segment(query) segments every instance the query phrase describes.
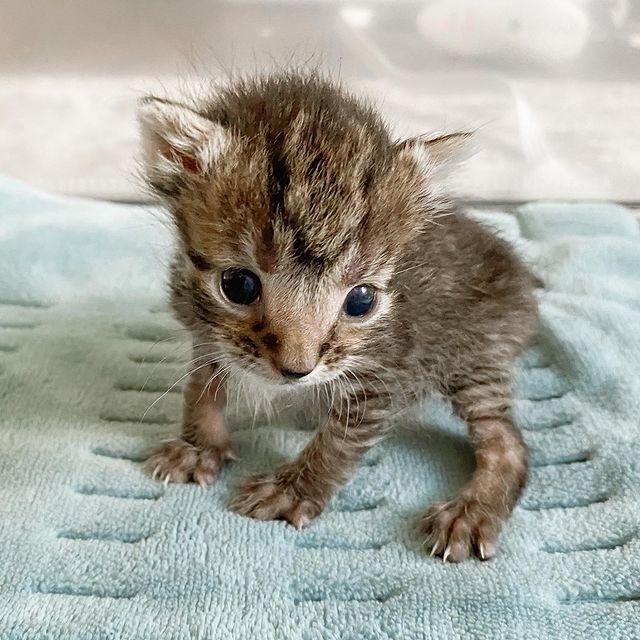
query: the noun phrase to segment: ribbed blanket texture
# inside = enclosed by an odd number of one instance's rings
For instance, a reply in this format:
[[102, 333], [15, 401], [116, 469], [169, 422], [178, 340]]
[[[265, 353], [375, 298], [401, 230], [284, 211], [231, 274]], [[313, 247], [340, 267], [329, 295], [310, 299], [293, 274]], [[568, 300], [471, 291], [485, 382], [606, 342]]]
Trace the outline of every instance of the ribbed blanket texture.
[[274, 426], [237, 422], [233, 434], [241, 460], [225, 468], [215, 486], [165, 485], [152, 480], [142, 463], [149, 446], [179, 430], [180, 384], [161, 396], [184, 373], [189, 341], [166, 310], [163, 289], [171, 239], [168, 228], [148, 208], [53, 198], [3, 178], [0, 182], [0, 639], [101, 639], [414, 640], [589, 638], [607, 640], [640, 638], [640, 232], [628, 210], [613, 204], [534, 203], [523, 206], [515, 214], [471, 212], [515, 243], [545, 285], [539, 292], [541, 319], [536, 341], [519, 365], [515, 415], [531, 450], [532, 470], [529, 485], [503, 534], [498, 557], [489, 562], [471, 561], [456, 565], [428, 557], [413, 529], [416, 520], [432, 501], [453, 495], [466, 482], [474, 465], [464, 426], [442, 402], [433, 402], [367, 455], [354, 477], [310, 527], [300, 532], [282, 522], [259, 522], [230, 513], [226, 506], [234, 483], [252, 471], [271, 468], [303, 447], [311, 433], [286, 417]]

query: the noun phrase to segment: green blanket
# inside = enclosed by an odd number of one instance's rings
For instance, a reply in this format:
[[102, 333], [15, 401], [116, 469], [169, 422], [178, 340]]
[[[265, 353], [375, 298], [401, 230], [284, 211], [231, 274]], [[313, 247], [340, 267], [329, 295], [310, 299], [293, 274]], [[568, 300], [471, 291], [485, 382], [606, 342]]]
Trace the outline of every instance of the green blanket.
[[640, 639], [640, 232], [628, 210], [611, 204], [529, 204], [514, 217], [501, 213], [477, 215], [515, 242], [544, 282], [538, 341], [521, 363], [516, 416], [532, 452], [533, 471], [526, 493], [503, 534], [500, 554], [490, 562], [469, 561], [455, 566], [426, 556], [414, 531], [415, 520], [432, 501], [453, 494], [471, 474], [472, 458], [463, 427], [443, 404], [430, 403], [416, 423], [402, 425], [391, 439], [375, 448], [325, 513], [301, 532], [282, 522], [256, 522], [227, 511], [231, 485], [251, 471], [271, 467], [303, 446], [310, 433], [288, 417], [274, 427], [235, 420], [235, 446], [242, 460], [227, 468], [213, 487], [154, 483], [141, 463], [148, 447], [179, 428], [180, 385], [163, 394], [184, 372], [189, 349], [185, 333], [175, 326], [163, 304], [163, 267], [169, 255], [169, 232], [148, 209], [55, 199], [2, 179], [0, 188], [0, 639], [185, 639], [189, 638], [281, 640], [474, 639]]

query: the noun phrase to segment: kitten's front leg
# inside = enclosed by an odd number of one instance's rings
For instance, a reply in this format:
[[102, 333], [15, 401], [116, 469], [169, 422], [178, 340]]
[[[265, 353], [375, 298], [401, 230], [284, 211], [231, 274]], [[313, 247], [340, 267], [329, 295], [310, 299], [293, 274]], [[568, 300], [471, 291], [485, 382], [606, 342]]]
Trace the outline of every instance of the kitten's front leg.
[[520, 495], [527, 476], [527, 451], [520, 434], [509, 415], [511, 398], [508, 379], [486, 375], [479, 372], [473, 381], [455, 395], [453, 399], [456, 410], [467, 422], [475, 451], [476, 469], [469, 483], [455, 500], [433, 505], [421, 522], [421, 529], [431, 553], [442, 556], [444, 560], [459, 562], [474, 554], [484, 561], [495, 554], [497, 539], [504, 523], [509, 516]]
[[218, 471], [225, 461], [234, 457], [223, 414], [226, 397], [224, 388], [217, 378], [213, 367], [206, 366], [189, 375], [184, 394], [182, 437], [164, 443], [150, 457], [148, 463], [155, 476], [166, 482], [174, 482], [178, 483], [195, 482], [202, 486], [212, 483]]
[[[348, 479], [361, 457], [385, 432], [384, 420], [387, 416], [386, 401], [368, 396], [366, 408], [353, 410], [343, 415], [339, 409], [332, 410], [327, 424], [315, 434], [313, 438], [296, 459], [282, 466], [274, 472], [252, 476], [243, 483], [230, 505], [231, 509], [241, 514], [260, 520], [284, 519], [298, 528], [304, 527], [321, 512], [334, 494]], [[349, 405], [354, 407], [355, 397]]]

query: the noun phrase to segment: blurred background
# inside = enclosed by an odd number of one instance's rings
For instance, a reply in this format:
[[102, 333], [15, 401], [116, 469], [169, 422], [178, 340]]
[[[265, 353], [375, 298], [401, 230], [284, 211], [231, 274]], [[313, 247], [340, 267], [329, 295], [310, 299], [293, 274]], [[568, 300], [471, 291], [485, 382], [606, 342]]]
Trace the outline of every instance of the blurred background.
[[373, 97], [398, 135], [476, 128], [476, 152], [458, 174], [455, 188], [462, 197], [473, 202], [514, 202], [538, 198], [609, 199], [636, 204], [640, 199], [640, 1], [636, 0], [439, 0], [338, 2], [301, 0], [248, 2], [110, 0], [0, 1], [0, 172], [59, 193], [132, 201], [142, 198], [135, 176], [136, 139], [135, 100], [148, 91], [172, 94], [183, 84], [201, 86], [205, 78], [224, 79], [229, 74], [272, 69], [282, 63], [318, 63], [357, 91]]

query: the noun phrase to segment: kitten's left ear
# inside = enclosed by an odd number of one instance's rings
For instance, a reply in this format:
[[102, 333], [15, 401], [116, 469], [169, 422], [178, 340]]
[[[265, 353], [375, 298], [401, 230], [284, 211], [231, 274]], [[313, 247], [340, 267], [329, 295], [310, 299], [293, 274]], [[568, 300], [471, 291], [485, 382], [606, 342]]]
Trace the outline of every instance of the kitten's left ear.
[[418, 136], [400, 142], [395, 146], [400, 154], [409, 154], [423, 172], [433, 178], [446, 174], [451, 167], [465, 159], [470, 154], [470, 140], [472, 136], [472, 132], [459, 132], [435, 137]]
[[205, 117], [188, 106], [150, 96], [139, 101], [138, 118], [141, 132], [144, 164], [148, 178], [154, 186], [162, 186], [163, 182], [172, 182], [181, 174], [203, 174], [210, 170], [228, 143], [228, 133], [223, 126]]

